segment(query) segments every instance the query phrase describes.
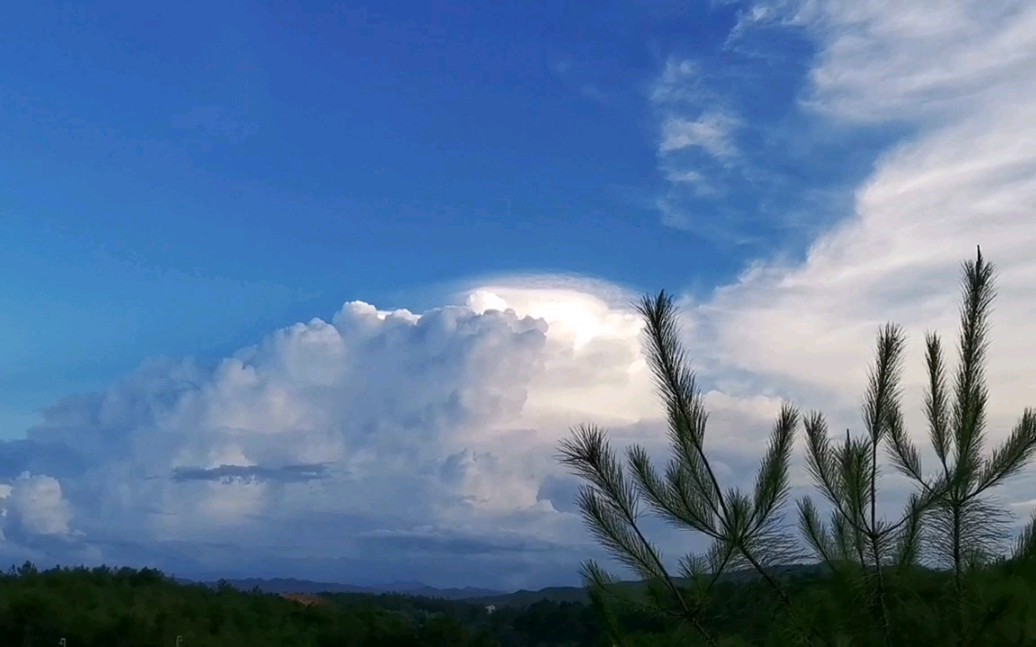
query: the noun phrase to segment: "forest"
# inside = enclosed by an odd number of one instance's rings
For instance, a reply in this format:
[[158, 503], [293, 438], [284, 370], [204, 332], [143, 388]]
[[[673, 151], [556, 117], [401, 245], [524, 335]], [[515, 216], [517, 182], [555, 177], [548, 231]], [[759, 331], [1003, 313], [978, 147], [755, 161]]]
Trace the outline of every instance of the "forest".
[[[682, 619], [627, 606], [605, 619], [591, 603], [517, 597], [513, 605], [501, 604], [491, 613], [479, 601], [461, 601], [388, 594], [327, 594], [297, 602], [278, 594], [239, 590], [228, 585], [183, 584], [155, 570], [99, 567], [39, 571], [28, 562], [0, 576], [0, 644], [15, 646], [42, 645], [95, 646], [175, 646], [180, 636], [180, 646], [275, 646], [295, 647], [366, 646], [593, 647], [616, 644], [612, 631], [621, 632], [621, 645], [704, 645], [700, 636], [687, 632]], [[789, 569], [779, 575], [793, 601], [791, 608], [783, 607], [773, 590], [759, 578], [729, 578], [720, 583], [703, 615], [706, 630], [722, 645], [788, 645], [801, 623], [812, 623], [824, 631], [868, 623], [867, 611], [853, 599], [853, 585], [816, 567]], [[977, 630], [965, 645], [1031, 645], [1036, 634], [1036, 562], [1028, 560], [1000, 562], [970, 576], [969, 615]], [[889, 579], [891, 621], [900, 633], [893, 645], [949, 645], [941, 619], [953, 603], [950, 573], [918, 570], [900, 573]], [[627, 585], [639, 595], [648, 595], [648, 585]], [[859, 639], [837, 645], [879, 644]]]

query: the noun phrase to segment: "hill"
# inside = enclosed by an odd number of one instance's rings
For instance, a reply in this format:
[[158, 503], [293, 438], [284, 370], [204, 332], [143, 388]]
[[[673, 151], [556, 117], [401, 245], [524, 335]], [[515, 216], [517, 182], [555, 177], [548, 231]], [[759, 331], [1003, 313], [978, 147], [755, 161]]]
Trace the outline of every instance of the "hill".
[[265, 593], [286, 594], [299, 594], [312, 595], [345, 593], [382, 594], [393, 593], [448, 600], [461, 600], [506, 595], [501, 591], [474, 587], [452, 588], [435, 588], [419, 582], [401, 582], [380, 586], [363, 586], [289, 578], [242, 578], [221, 580], [217, 582], [205, 582], [209, 586], [216, 586], [221, 582], [242, 591], [258, 590]]
[[[535, 590], [521, 590], [508, 593], [460, 598], [473, 603], [500, 607], [509, 606], [526, 606], [545, 600], [560, 603], [570, 602], [588, 604], [589, 598], [585, 587], [551, 587]], [[784, 578], [796, 578], [813, 576], [823, 572], [824, 568], [818, 564], [791, 564], [773, 568], [774, 574]], [[759, 577], [758, 573], [752, 569], [742, 569], [729, 572], [721, 577], [720, 581], [735, 584], [756, 581]], [[634, 590], [645, 586], [643, 581], [625, 581], [618, 585], [624, 588]], [[677, 578], [677, 583], [684, 585], [688, 583]]]
[[[324, 584], [297, 580], [238, 580], [237, 585], [253, 587], [247, 592], [226, 581], [209, 584], [181, 582], [153, 570], [113, 569], [109, 567], [38, 570], [29, 562], [0, 575], [0, 645], [71, 645], [77, 647], [97, 647], [181, 644], [192, 647], [331, 647], [443, 647], [517, 647], [521, 645], [592, 645], [600, 639], [602, 629], [584, 607], [558, 610], [556, 606], [493, 615], [477, 604], [403, 594], [347, 592], [323, 594], [259, 592], [254, 585], [264, 584], [269, 588], [327, 588]], [[554, 611], [554, 620], [544, 622], [544, 613]], [[400, 588], [421, 589], [403, 584]]]

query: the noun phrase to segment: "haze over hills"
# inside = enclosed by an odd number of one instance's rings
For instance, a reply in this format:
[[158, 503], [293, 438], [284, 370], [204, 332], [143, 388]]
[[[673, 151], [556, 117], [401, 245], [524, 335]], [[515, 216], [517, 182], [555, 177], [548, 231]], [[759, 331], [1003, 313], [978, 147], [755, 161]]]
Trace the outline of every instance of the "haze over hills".
[[[554, 586], [537, 589], [521, 589], [513, 591], [504, 591], [473, 587], [438, 588], [419, 582], [399, 582], [376, 586], [364, 586], [290, 578], [238, 578], [220, 580], [226, 584], [243, 591], [259, 590], [267, 593], [312, 595], [350, 593], [375, 595], [382, 594], [397, 594], [446, 600], [465, 601], [481, 604], [500, 606], [522, 606], [543, 600], [555, 602], [588, 602], [588, 596], [583, 586]], [[785, 576], [793, 577], [815, 573], [821, 566], [817, 564], [802, 564], [778, 567], [774, 570]], [[742, 581], [759, 577], [749, 568], [726, 573], [721, 579], [728, 581]], [[624, 586], [635, 587], [643, 584], [638, 581], [623, 582]], [[206, 585], [216, 586], [218, 582], [210, 582]]]
[[[378, 586], [364, 586], [289, 578], [240, 578], [238, 579], [225, 579], [221, 581], [243, 591], [258, 589], [266, 593], [291, 594], [350, 593], [367, 594], [380, 594], [393, 593], [451, 600], [458, 600], [506, 596], [507, 592], [475, 587], [447, 588], [436, 588], [420, 582], [399, 582]], [[206, 582], [207, 585], [214, 586], [219, 582]]]

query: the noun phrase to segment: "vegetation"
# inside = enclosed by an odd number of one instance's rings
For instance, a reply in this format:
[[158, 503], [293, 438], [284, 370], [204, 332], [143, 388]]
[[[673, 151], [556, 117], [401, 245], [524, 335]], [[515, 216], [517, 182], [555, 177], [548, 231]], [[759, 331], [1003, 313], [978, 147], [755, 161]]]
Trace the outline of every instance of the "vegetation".
[[[647, 583], [633, 595], [591, 560], [582, 569], [593, 599], [617, 644], [635, 644], [615, 616], [615, 609], [635, 609], [675, 621], [681, 644], [956, 645], [1036, 644], [1032, 576], [1036, 550], [1032, 523], [1025, 529], [1009, 561], [1002, 559], [1009, 534], [1009, 514], [990, 497], [991, 491], [1023, 468], [1036, 451], [1036, 411], [1026, 410], [1004, 444], [985, 453], [987, 393], [984, 371], [994, 273], [979, 251], [975, 261], [964, 264], [958, 366], [950, 385], [939, 337], [931, 332], [926, 339], [927, 388], [924, 406], [937, 467], [931, 474], [923, 470], [920, 453], [905, 430], [900, 400], [900, 377], [904, 340], [901, 328], [891, 324], [882, 329], [863, 405], [864, 433], [832, 443], [823, 414], [816, 411], [804, 417], [791, 405], [785, 405], [776, 419], [751, 492], [721, 488], [705, 448], [707, 413], [680, 339], [677, 314], [670, 296], [646, 297], [639, 308], [645, 320], [649, 359], [668, 418], [672, 457], [662, 473], [657, 470], [642, 447], [630, 447], [623, 462], [610, 447], [603, 429], [590, 425], [579, 427], [560, 446], [560, 460], [585, 481], [578, 501], [589, 528], [611, 554]], [[826, 522], [809, 496], [798, 502], [799, 539], [785, 525], [784, 505], [789, 497], [788, 475], [794, 435], [801, 422], [805, 429], [808, 470], [831, 511]], [[711, 542], [706, 552], [681, 558], [677, 573], [670, 573], [658, 548], [643, 534], [640, 521], [644, 508]], [[733, 569], [748, 569], [757, 575], [754, 603], [777, 611], [763, 626], [743, 626], [759, 615], [742, 609], [735, 625], [724, 624], [723, 610], [731, 608], [722, 576]], [[878, 450], [883, 447], [893, 468], [909, 479], [915, 489], [901, 515], [889, 521], [877, 513], [882, 462]], [[779, 576], [775, 567], [805, 560], [810, 555], [824, 566], [822, 577], [798, 583]]]
[[393, 595], [337, 594], [299, 602], [274, 594], [240, 591], [224, 584], [214, 587], [181, 584], [153, 570], [96, 568], [58, 569], [40, 572], [29, 563], [0, 577], [0, 645], [57, 646], [63, 637], [69, 647], [174, 646], [179, 635], [182, 647], [233, 647], [238, 645], [278, 647], [369, 646], [494, 646], [595, 644], [602, 632], [590, 608], [583, 604], [543, 601], [524, 608], [505, 608], [491, 615], [479, 604]]
[[[573, 589], [547, 589], [536, 596], [530, 592], [495, 598], [496, 609], [490, 614], [482, 602], [352, 593], [304, 597], [319, 604], [301, 604], [275, 594], [178, 583], [153, 570], [67, 569], [39, 572], [29, 564], [0, 577], [0, 644], [15, 646], [57, 646], [64, 637], [68, 646], [173, 646], [180, 635], [183, 647], [202, 645], [276, 647], [283, 646], [362, 646], [597, 647], [615, 644], [603, 619], [589, 601], [573, 601]], [[702, 625], [721, 645], [792, 644], [784, 640], [795, 623], [777, 607], [778, 598], [767, 582], [735, 571], [718, 581], [702, 615]], [[1031, 561], [996, 563], [969, 580], [969, 589], [992, 610], [1004, 609], [986, 643], [1029, 645], [1036, 627], [1036, 568]], [[891, 624], [923, 638], [894, 644], [936, 644], [939, 618], [933, 611], [948, 603], [952, 585], [951, 574], [920, 569], [908, 575], [894, 571], [887, 580]], [[805, 620], [825, 627], [836, 616], [839, 626], [868, 620], [866, 613], [845, 617], [844, 585], [816, 567], [786, 568], [775, 574]], [[633, 606], [614, 608], [611, 619], [622, 632], [622, 644], [633, 646], [696, 645], [702, 640], [686, 633], [680, 617], [646, 613]], [[643, 584], [623, 583], [630, 592], [647, 589]], [[869, 644], [858, 640], [842, 644]]]

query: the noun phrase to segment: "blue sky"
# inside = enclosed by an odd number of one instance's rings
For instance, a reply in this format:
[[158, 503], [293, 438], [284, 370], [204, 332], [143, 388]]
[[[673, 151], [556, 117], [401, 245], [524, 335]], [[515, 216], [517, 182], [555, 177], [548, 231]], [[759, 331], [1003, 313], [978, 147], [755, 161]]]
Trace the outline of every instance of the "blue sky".
[[[147, 465], [147, 476], [250, 465], [259, 489], [236, 492], [228, 500], [259, 500], [289, 516], [319, 509], [355, 520], [356, 512], [294, 502], [291, 483], [264, 486], [276, 469], [293, 467], [275, 449], [167, 427], [185, 383], [227, 399], [218, 367], [227, 356], [273, 372], [297, 396], [296, 356], [304, 335], [330, 334], [284, 327], [318, 317], [330, 323], [346, 301], [435, 313], [427, 331], [407, 318], [378, 320], [387, 327], [381, 349], [400, 362], [425, 355], [383, 349], [391, 343], [432, 344], [422, 389], [443, 430], [422, 460], [443, 461], [440, 477], [461, 465], [498, 464], [469, 426], [534, 420], [556, 433], [571, 413], [547, 416], [535, 397], [554, 344], [575, 343], [576, 374], [591, 379], [604, 355], [579, 357], [589, 320], [623, 363], [637, 338], [620, 324], [629, 297], [666, 287], [682, 294], [698, 331], [706, 382], [732, 401], [732, 420], [758, 410], [759, 399], [832, 393], [831, 380], [823, 376], [843, 360], [862, 363], [847, 341], [805, 377], [789, 375], [775, 357], [769, 331], [844, 330], [865, 340], [885, 309], [909, 321], [931, 312], [875, 297], [882, 283], [853, 264], [902, 253], [914, 276], [947, 286], [952, 297], [954, 264], [974, 247], [978, 215], [963, 216], [937, 252], [904, 251], [900, 241], [929, 241], [936, 222], [954, 221], [944, 207], [910, 197], [933, 177], [958, 177], [953, 170], [925, 166], [983, 153], [965, 147], [987, 136], [968, 126], [967, 115], [1023, 116], [1027, 87], [1010, 66], [1025, 61], [1030, 44], [1008, 28], [1028, 16], [1024, 2], [987, 14], [964, 2], [941, 10], [915, 9], [948, 30], [911, 37], [958, 61], [992, 41], [1019, 54], [1000, 68], [929, 74], [930, 58], [893, 39], [923, 24], [872, 5], [854, 13], [845, 2], [26, 3], [0, 8], [0, 437], [8, 442], [10, 479], [27, 470], [22, 487], [60, 487], [55, 502], [82, 538], [72, 555], [111, 555], [82, 521], [96, 502], [118, 498], [31, 442], [71, 442], [79, 464], [117, 455], [106, 443], [165, 437], [174, 464], [128, 454], [124, 467]], [[332, 405], [304, 399], [293, 402], [319, 439], [296, 464], [327, 464], [332, 471], [361, 454]], [[473, 365], [491, 371], [465, 326], [510, 345], [528, 380], [492, 391]], [[447, 526], [445, 519], [365, 522], [363, 531], [425, 536]], [[1017, 185], [1001, 179], [973, 181], [1009, 214], [1028, 197]], [[336, 382], [341, 401], [396, 401], [362, 381]], [[538, 478], [535, 491], [561, 487], [540, 444], [528, 450]], [[341, 341], [372, 323], [355, 307], [334, 319]], [[138, 504], [159, 510], [194, 486], [172, 478], [156, 500]], [[518, 312], [507, 322], [481, 319], [486, 303], [502, 303]], [[161, 527], [162, 541], [197, 542], [205, 532]], [[479, 323], [458, 323], [441, 306], [466, 304]], [[648, 407], [611, 412], [626, 425], [648, 418]], [[484, 476], [467, 475], [454, 484], [469, 498]], [[364, 448], [379, 460], [396, 461], [398, 446]], [[805, 294], [848, 299], [843, 306], [803, 300]], [[1001, 250], [1009, 268], [1018, 256], [1007, 237]], [[761, 336], [759, 348], [737, 339], [732, 331]], [[587, 386], [588, 402], [605, 403], [604, 391]], [[459, 386], [435, 400], [437, 380]], [[1012, 159], [1024, 172], [1028, 148]], [[521, 318], [547, 321], [546, 333]]]
[[[691, 231], [666, 226], [656, 204], [667, 191], [658, 159], [658, 119], [649, 97], [660, 68], [684, 54], [703, 60], [709, 93], [721, 94], [741, 118], [773, 129], [737, 135], [748, 144], [767, 138], [785, 138], [810, 45], [794, 35], [773, 39], [766, 60], [724, 47], [740, 8], [691, 3], [585, 3], [547, 9], [525, 3], [306, 3], [306, 10], [284, 3], [188, 3], [165, 5], [36, 3], [6, 8], [0, 55], [10, 62], [2, 81], [3, 272], [16, 287], [5, 295], [0, 400], [7, 437], [18, 435], [32, 411], [63, 392], [103, 384], [150, 355], [218, 355], [283, 324], [332, 312], [346, 298], [364, 298], [385, 307], [426, 308], [428, 286], [488, 274], [515, 272], [568, 272], [596, 276], [646, 291], [693, 282], [703, 290], [729, 278], [763, 247], [718, 234], [770, 236], [782, 250], [803, 243], [800, 230], [784, 231], [777, 216], [758, 212], [802, 200], [803, 188], [822, 189], [855, 172], [794, 150], [752, 152], [753, 164], [768, 164], [772, 180], [735, 179], [727, 196], [682, 200]], [[745, 222], [727, 216], [731, 209], [756, 215]]]

